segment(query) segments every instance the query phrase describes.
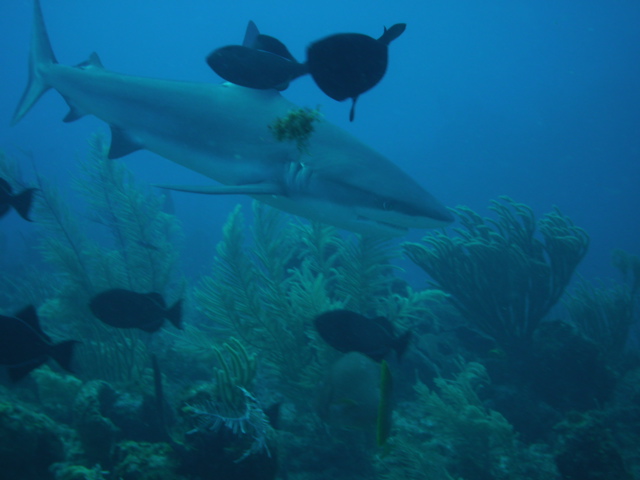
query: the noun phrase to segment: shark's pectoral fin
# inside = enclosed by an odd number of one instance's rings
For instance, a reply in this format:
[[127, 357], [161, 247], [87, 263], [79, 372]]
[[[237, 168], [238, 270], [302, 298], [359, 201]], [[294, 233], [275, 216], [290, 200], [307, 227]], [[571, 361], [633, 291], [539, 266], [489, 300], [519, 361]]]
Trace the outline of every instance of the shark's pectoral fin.
[[178, 185], [155, 185], [156, 187], [169, 190], [211, 195], [228, 195], [232, 194], [251, 195], [284, 195], [283, 189], [278, 185], [270, 183], [260, 183], [256, 184], [239, 185], [227, 186], [223, 185], [213, 186], [200, 186]]
[[73, 106], [68, 102], [67, 102], [69, 106], [69, 111], [65, 117], [63, 118], [63, 122], [68, 123], [77, 120], [87, 114], [77, 108]]
[[126, 131], [113, 126], [111, 126], [111, 143], [108, 155], [108, 159], [115, 159], [120, 158], [141, 149], [143, 147], [133, 140]]

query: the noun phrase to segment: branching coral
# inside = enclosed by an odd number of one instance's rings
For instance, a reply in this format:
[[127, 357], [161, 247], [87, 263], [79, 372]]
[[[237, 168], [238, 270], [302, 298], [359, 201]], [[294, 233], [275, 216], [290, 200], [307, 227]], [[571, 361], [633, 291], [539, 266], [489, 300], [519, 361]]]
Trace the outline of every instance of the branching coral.
[[640, 261], [637, 256], [629, 254], [621, 250], [615, 250], [613, 257], [613, 263], [620, 271], [623, 277], [623, 283], [609, 287], [597, 287], [585, 281], [580, 282], [568, 297], [565, 303], [572, 321], [579, 329], [581, 333], [594, 342], [607, 360], [611, 362], [619, 360], [624, 351], [631, 327], [636, 320], [638, 290], [640, 285]]
[[517, 479], [524, 478], [549, 480], [559, 478], [551, 457], [548, 453], [538, 451], [536, 447], [526, 447], [519, 441], [513, 428], [502, 415], [484, 405], [478, 392], [491, 381], [484, 367], [477, 363], [467, 363], [453, 379], [436, 378], [434, 390], [421, 383], [416, 384], [417, 400], [396, 425], [398, 433], [391, 441], [402, 449], [392, 449], [390, 455], [379, 462], [378, 466], [384, 478], [416, 478], [416, 472], [432, 472], [435, 479]]
[[215, 388], [216, 402], [221, 405], [227, 410], [235, 410], [238, 405], [243, 405], [246, 397], [246, 393], [251, 389], [251, 385], [256, 375], [257, 363], [255, 355], [250, 355], [239, 341], [232, 337], [229, 342], [224, 344], [222, 348], [214, 348], [214, 353], [218, 361], [218, 367], [215, 372]]
[[106, 226], [116, 248], [111, 254], [117, 257], [110, 264], [115, 271], [114, 264], [122, 269], [111, 273], [112, 286], [119, 286], [137, 291], [163, 291], [171, 281], [171, 275], [178, 256], [174, 244], [179, 235], [175, 217], [162, 211], [163, 196], [146, 191], [140, 186], [136, 184], [131, 174], [121, 163], [108, 159], [108, 146], [101, 137], [95, 136], [90, 139], [90, 154], [88, 160], [82, 164], [84, 175], [76, 184], [78, 189], [88, 201], [90, 208], [88, 215], [94, 221]]
[[[305, 373], [302, 365], [308, 370], [313, 367], [314, 349], [309, 343], [308, 324], [312, 316], [331, 306], [331, 302], [326, 292], [326, 278], [319, 278], [317, 283], [307, 283], [309, 262], [302, 262], [303, 272], [297, 275], [290, 275], [286, 268], [296, 260], [295, 238], [290, 233], [290, 229], [283, 225], [282, 217], [273, 210], [267, 210], [255, 203], [254, 247], [252, 251], [246, 248], [243, 231], [244, 223], [239, 207], [233, 212], [224, 228], [224, 240], [217, 246], [218, 256], [213, 275], [204, 279], [196, 290], [194, 296], [204, 314], [214, 322], [225, 328], [244, 343], [264, 353], [264, 361], [277, 367], [285, 383], [294, 389]], [[300, 306], [316, 305], [317, 311], [301, 310]], [[296, 304], [291, 304], [292, 299], [296, 299]]]
[[541, 320], [557, 302], [563, 293], [576, 267], [586, 253], [589, 242], [587, 234], [556, 209], [538, 221], [537, 226], [542, 239], [536, 237], [536, 220], [530, 207], [504, 197], [501, 202], [494, 201], [491, 208], [499, 215], [497, 220], [484, 219], [469, 208], [460, 207], [455, 211], [463, 227], [455, 230], [458, 236], [454, 238], [438, 232], [425, 238], [422, 244], [410, 243], [402, 245], [409, 258], [431, 276], [437, 288], [451, 294], [451, 300], [472, 324], [495, 339], [508, 353], [528, 351], [535, 330]]
[[57, 278], [55, 294], [47, 299], [42, 309], [43, 316], [50, 318], [64, 318], [68, 328], [73, 328], [76, 335], [84, 340], [79, 350], [83, 366], [83, 374], [90, 377], [116, 381], [131, 381], [139, 377], [146, 361], [144, 343], [138, 332], [109, 329], [97, 321], [86, 321], [92, 317], [88, 309], [89, 298], [99, 291], [116, 286], [144, 292], [153, 291], [163, 292], [168, 287], [177, 255], [172, 244], [177, 227], [174, 219], [161, 211], [161, 201], [158, 197], [140, 190], [123, 167], [108, 160], [106, 147], [99, 137], [92, 137], [90, 155], [84, 165], [85, 178], [77, 182], [80, 191], [91, 207], [90, 216], [106, 226], [113, 243], [107, 248], [89, 238], [76, 220], [78, 212], [72, 213], [55, 190], [43, 178], [38, 178], [39, 195], [34, 216], [43, 232], [40, 248], [44, 257], [54, 268], [54, 274]]
[[255, 378], [257, 365], [256, 356], [249, 354], [241, 343], [233, 337], [220, 348], [213, 347], [214, 354], [217, 359], [218, 366], [215, 370], [215, 381], [214, 388], [210, 399], [186, 406], [184, 410], [195, 422], [199, 431], [204, 432], [218, 433], [222, 428], [227, 429], [240, 441], [245, 441], [248, 445], [245, 451], [234, 461], [239, 462], [254, 454], [265, 451], [269, 454], [268, 439], [271, 429], [268, 418], [256, 398], [251, 392], [252, 384]]
[[314, 223], [306, 224], [290, 222], [290, 217], [256, 202], [254, 206], [254, 223], [251, 242], [244, 237], [244, 221], [239, 208], [233, 212], [224, 228], [224, 239], [217, 247], [218, 254], [212, 275], [204, 279], [197, 288], [194, 296], [202, 312], [215, 324], [226, 329], [249, 347], [261, 352], [261, 362], [275, 370], [285, 388], [295, 390], [313, 388], [321, 377], [321, 359], [327, 350], [316, 338], [311, 319], [320, 313], [332, 308], [347, 308], [365, 313], [384, 315], [385, 311], [378, 310], [385, 304], [378, 299], [390, 293], [393, 279], [389, 262], [393, 255], [386, 241], [353, 237], [346, 239], [340, 236], [335, 228]]
[[2, 465], [1, 478], [19, 478], [23, 480], [49, 479], [48, 470], [52, 463], [62, 461], [64, 457], [64, 442], [60, 435], [65, 431], [45, 415], [34, 411], [19, 402], [0, 399], [0, 461]]
[[245, 389], [236, 386], [243, 398], [241, 403], [236, 399], [237, 404], [232, 412], [225, 412], [218, 403], [211, 403], [189, 406], [186, 412], [197, 421], [199, 431], [218, 433], [222, 428], [229, 429], [238, 440], [246, 442], [249, 446], [233, 461], [240, 462], [251, 456], [263, 452], [270, 456], [269, 445], [269, 437], [271, 430], [269, 420], [255, 396]]

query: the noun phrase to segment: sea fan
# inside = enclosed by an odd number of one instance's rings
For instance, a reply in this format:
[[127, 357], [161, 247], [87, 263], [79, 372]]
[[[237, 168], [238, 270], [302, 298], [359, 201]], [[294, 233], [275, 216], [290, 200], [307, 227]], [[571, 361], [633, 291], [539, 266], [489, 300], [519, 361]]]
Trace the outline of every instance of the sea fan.
[[244, 398], [243, 405], [230, 408], [226, 403], [208, 402], [198, 405], [188, 405], [188, 412], [197, 424], [196, 429], [188, 433], [192, 434], [196, 431], [207, 433], [216, 433], [223, 429], [228, 429], [236, 438], [251, 437], [251, 444], [235, 462], [239, 463], [252, 455], [265, 451], [270, 458], [271, 454], [268, 445], [269, 433], [271, 429], [268, 418], [261, 407], [257, 399], [248, 391], [241, 387], [237, 387], [241, 392]]

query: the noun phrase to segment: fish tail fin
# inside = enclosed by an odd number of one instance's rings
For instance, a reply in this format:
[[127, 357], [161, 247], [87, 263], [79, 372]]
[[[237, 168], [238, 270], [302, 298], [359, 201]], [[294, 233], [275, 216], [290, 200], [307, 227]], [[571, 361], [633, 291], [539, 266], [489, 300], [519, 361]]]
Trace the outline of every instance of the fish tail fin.
[[64, 369], [71, 372], [71, 364], [73, 355], [73, 351], [75, 346], [78, 342], [73, 340], [69, 340], [53, 345], [51, 348], [50, 354], [53, 359]]
[[401, 359], [408, 347], [410, 343], [412, 336], [411, 331], [407, 331], [401, 336], [397, 339], [394, 346], [398, 359]]
[[8, 368], [9, 377], [12, 383], [16, 383], [21, 380], [25, 377], [32, 371], [41, 365], [46, 362], [46, 358], [42, 358], [28, 364]]
[[27, 86], [17, 107], [14, 113], [11, 123], [13, 125], [19, 122], [39, 99], [50, 87], [44, 79], [44, 73], [46, 69], [57, 62], [53, 53], [45, 26], [41, 8], [39, 0], [34, 0], [34, 7], [33, 28], [31, 40], [29, 59], [29, 76]]
[[29, 218], [29, 214], [33, 198], [33, 194], [36, 189], [30, 188], [17, 195], [13, 197], [11, 204], [19, 215], [24, 219], [28, 221], [33, 221]]
[[171, 308], [166, 311], [165, 317], [177, 328], [182, 330], [182, 300], [178, 300]]

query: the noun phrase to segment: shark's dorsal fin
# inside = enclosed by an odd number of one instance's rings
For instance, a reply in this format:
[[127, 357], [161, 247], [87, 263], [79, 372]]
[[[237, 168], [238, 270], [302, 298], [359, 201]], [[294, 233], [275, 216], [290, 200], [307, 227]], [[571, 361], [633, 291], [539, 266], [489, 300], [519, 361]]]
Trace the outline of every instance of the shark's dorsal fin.
[[111, 143], [108, 155], [108, 159], [115, 159], [120, 158], [143, 148], [136, 142], [122, 129], [112, 126], [111, 127]]
[[92, 52], [87, 60], [84, 61], [77, 65], [76, 64], [76, 68], [80, 68], [85, 69], [91, 68], [104, 69], [104, 67], [97, 53], [96, 52]]
[[255, 195], [284, 195], [284, 191], [279, 185], [271, 183], [260, 183], [256, 184], [238, 185], [228, 186], [222, 185], [208, 186], [170, 185], [155, 185], [156, 187], [170, 190], [211, 195], [227, 195], [232, 194]]

